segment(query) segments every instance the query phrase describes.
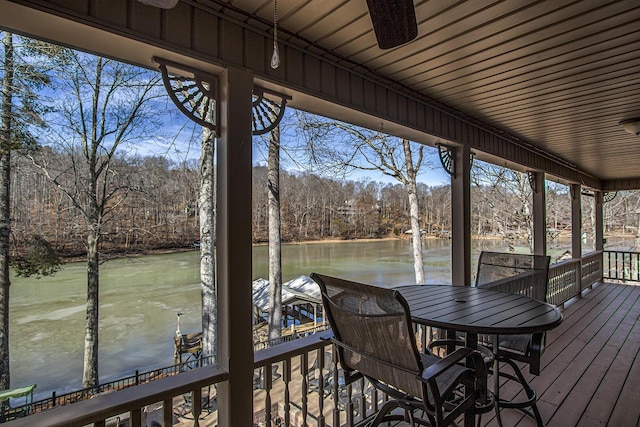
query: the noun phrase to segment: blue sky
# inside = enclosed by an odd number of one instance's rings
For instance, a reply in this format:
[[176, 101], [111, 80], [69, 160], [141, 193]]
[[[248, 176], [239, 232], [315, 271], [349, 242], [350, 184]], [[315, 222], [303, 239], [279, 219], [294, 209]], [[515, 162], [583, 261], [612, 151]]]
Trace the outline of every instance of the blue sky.
[[[130, 151], [142, 156], [157, 155], [166, 157], [177, 163], [187, 160], [198, 161], [200, 154], [200, 127], [186, 118], [182, 113], [176, 110], [172, 112], [173, 105], [167, 105], [163, 129], [163, 135], [156, 135], [152, 138], [137, 142], [135, 147], [131, 147]], [[438, 158], [437, 149], [432, 147], [427, 147], [426, 154], [429, 165], [423, 166], [423, 171], [417, 180], [430, 186], [450, 185], [450, 177], [443, 169]], [[371, 171], [356, 171], [347, 176], [347, 179], [355, 180], [368, 179], [379, 182], [397, 184], [396, 180], [379, 172]], [[266, 152], [256, 142], [253, 152], [253, 164], [258, 165], [266, 165]], [[281, 163], [282, 168], [288, 171], [301, 170], [283, 153]], [[287, 135], [283, 135], [283, 146], [287, 146]]]
[[[281, 143], [283, 150], [281, 157], [281, 168], [288, 171], [303, 170], [304, 166], [298, 164], [290, 157], [298, 155], [293, 147], [297, 145], [306, 145], [305, 140], [308, 136], [297, 127], [298, 120], [293, 108], [288, 108], [287, 113], [283, 119], [281, 131]], [[418, 182], [424, 183], [430, 186], [450, 185], [450, 177], [444, 170], [440, 162], [437, 147], [425, 147], [422, 171], [418, 177]], [[395, 184], [400, 183], [395, 179], [378, 171], [360, 170], [355, 170], [344, 178], [352, 180], [368, 179], [374, 181]], [[257, 136], [254, 140], [253, 161], [255, 165], [266, 166], [267, 144], [268, 137], [263, 137], [261, 142]], [[331, 144], [340, 144], [342, 139], [348, 140], [347, 135], [339, 132], [319, 137], [329, 140]], [[298, 152], [301, 157], [297, 161], [304, 162], [303, 158], [307, 156], [307, 152]], [[398, 162], [404, 162], [402, 153]], [[413, 149], [414, 154], [417, 159], [417, 150]]]
[[[200, 127], [185, 116], [169, 101], [158, 105], [158, 111], [164, 111], [162, 131], [147, 140], [139, 141], [133, 147], [129, 147], [131, 152], [142, 156], [155, 155], [166, 157], [179, 164], [185, 161], [198, 161], [200, 154]], [[430, 186], [440, 186], [450, 184], [450, 177], [441, 166], [436, 148], [428, 146], [425, 151], [426, 159], [422, 172], [417, 180]], [[374, 181], [395, 184], [399, 183], [394, 179], [377, 171], [355, 171], [345, 178], [352, 180], [368, 179]], [[254, 141], [253, 160], [254, 165], [266, 165], [266, 150], [261, 147], [259, 142]], [[285, 170], [290, 171], [301, 170], [284, 152], [281, 159], [281, 167]], [[287, 138], [296, 138], [283, 132], [283, 147], [291, 145]]]

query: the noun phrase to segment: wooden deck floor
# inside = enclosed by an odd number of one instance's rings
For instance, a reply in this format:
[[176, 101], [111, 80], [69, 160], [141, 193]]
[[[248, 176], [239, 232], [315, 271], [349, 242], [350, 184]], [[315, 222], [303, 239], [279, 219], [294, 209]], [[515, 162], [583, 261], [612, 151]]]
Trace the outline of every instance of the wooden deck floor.
[[[619, 426], [624, 427], [640, 425], [640, 294], [640, 286], [606, 283], [598, 286], [563, 311], [564, 321], [560, 326], [548, 333], [546, 350], [543, 356], [543, 370], [539, 377], [532, 378], [531, 383], [538, 393], [540, 412], [548, 427], [586, 426]], [[522, 416], [517, 410], [502, 410], [504, 426], [536, 426], [532, 418]], [[498, 425], [493, 417], [485, 415], [482, 424], [492, 427]]]

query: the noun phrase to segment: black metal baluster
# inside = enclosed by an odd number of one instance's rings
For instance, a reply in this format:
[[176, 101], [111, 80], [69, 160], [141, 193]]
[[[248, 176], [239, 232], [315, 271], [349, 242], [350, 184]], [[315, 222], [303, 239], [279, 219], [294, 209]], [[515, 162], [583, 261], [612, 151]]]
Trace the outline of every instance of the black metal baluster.
[[283, 370], [284, 392], [284, 423], [285, 427], [290, 427], [290, 392], [289, 387], [291, 379], [291, 367], [290, 358], [286, 358], [283, 362]]
[[309, 390], [308, 377], [309, 371], [308, 360], [308, 354], [309, 353], [305, 352], [300, 355], [300, 362], [302, 381], [301, 411], [302, 413], [302, 427], [307, 427], [308, 425], [307, 421], [308, 413], [308, 398]]
[[325, 372], [323, 371], [325, 360], [325, 348], [321, 348], [317, 350], [316, 360], [318, 361], [319, 378], [318, 376], [318, 409], [319, 407], [318, 426], [321, 427], [326, 427], [326, 421], [324, 415], [324, 411], [325, 383], [324, 378]]

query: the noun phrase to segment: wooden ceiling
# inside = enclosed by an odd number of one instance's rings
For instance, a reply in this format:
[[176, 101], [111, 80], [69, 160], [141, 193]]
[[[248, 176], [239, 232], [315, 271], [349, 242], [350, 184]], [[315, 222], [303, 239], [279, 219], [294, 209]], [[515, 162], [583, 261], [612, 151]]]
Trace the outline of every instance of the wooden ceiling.
[[[640, 116], [640, 0], [529, 1], [521, 0], [414, 0], [419, 33], [415, 40], [397, 48], [383, 50], [378, 47], [365, 0], [277, 0], [279, 36], [283, 44], [307, 52], [406, 93], [430, 99], [434, 105], [505, 134], [512, 140], [543, 150], [545, 154], [603, 182], [603, 188], [640, 188], [640, 137], [626, 133], [618, 123], [622, 120]], [[272, 34], [274, 18], [274, 0], [179, 0], [191, 6], [203, 7], [261, 34]], [[67, 21], [57, 25], [52, 15], [35, 21], [35, 14], [15, 12], [10, 19], [0, 9], [0, 27], [18, 28], [17, 21], [24, 15], [23, 31], [53, 40], [67, 40], [67, 44], [79, 46], [90, 38]], [[82, 0], [0, 0], [0, 7], [9, 12], [9, 3], [34, 4], [44, 11], [59, 4], [108, 17], [109, 11], [138, 10], [140, 3], [134, 0], [116, 0], [109, 2]], [[151, 56], [144, 52], [145, 46], [121, 43], [104, 36], [85, 49], [108, 52], [113, 56], [125, 59], [133, 54]], [[44, 26], [57, 26], [46, 33]], [[142, 63], [132, 56], [129, 62]]]
[[[388, 79], [482, 121], [566, 161], [589, 174], [604, 180], [640, 178], [640, 138], [626, 133], [618, 123], [622, 120], [640, 116], [640, 1], [568, 1], [480, 0], [466, 1], [418, 0], [414, 1], [418, 25], [418, 37], [413, 41], [395, 49], [381, 50], [377, 45], [365, 0], [278, 0], [279, 34], [287, 42], [338, 60], [345, 66]], [[230, 14], [266, 31], [274, 16], [273, 0], [217, 0], [205, 2]]]

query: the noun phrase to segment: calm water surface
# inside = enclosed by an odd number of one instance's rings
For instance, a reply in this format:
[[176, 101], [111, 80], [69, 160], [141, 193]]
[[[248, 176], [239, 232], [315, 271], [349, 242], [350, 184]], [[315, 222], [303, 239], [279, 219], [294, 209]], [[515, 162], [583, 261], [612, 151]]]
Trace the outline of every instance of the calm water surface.
[[[181, 312], [181, 329], [184, 333], [200, 331], [199, 251], [156, 255], [110, 261], [101, 266], [99, 374], [101, 383], [131, 374], [137, 370], [144, 371], [173, 364], [173, 338], [176, 328], [176, 313]], [[69, 263], [53, 278], [32, 279], [14, 278], [11, 285], [10, 317], [11, 385], [17, 387], [37, 383], [37, 398], [43, 398], [55, 390], [60, 394], [81, 388], [86, 290], [86, 263]], [[392, 286], [413, 283], [414, 279], [411, 245], [405, 240], [284, 245], [283, 250], [283, 281], [315, 271], [384, 286]], [[440, 284], [450, 283], [450, 242], [446, 240], [424, 240], [424, 257], [427, 282]], [[253, 249], [253, 278], [268, 277], [267, 246], [260, 246]], [[475, 243], [472, 259], [476, 259], [481, 250], [507, 250], [502, 242], [484, 240]]]

